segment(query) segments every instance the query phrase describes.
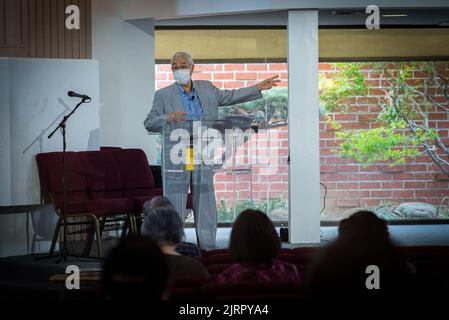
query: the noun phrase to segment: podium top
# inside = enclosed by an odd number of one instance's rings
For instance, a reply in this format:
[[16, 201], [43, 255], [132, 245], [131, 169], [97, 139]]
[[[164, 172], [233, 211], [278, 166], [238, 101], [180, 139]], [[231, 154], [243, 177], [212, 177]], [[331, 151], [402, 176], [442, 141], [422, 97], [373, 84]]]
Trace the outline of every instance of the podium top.
[[176, 127], [180, 127], [189, 126], [195, 122], [200, 122], [204, 126], [208, 126], [215, 127], [220, 129], [231, 128], [239, 128], [245, 130], [255, 126], [252, 125], [256, 117], [249, 115], [223, 115], [219, 116], [205, 115], [197, 115], [188, 114], [175, 121], [167, 121], [167, 116], [165, 115], [161, 117], [162, 125], [162, 130], [170, 130]]

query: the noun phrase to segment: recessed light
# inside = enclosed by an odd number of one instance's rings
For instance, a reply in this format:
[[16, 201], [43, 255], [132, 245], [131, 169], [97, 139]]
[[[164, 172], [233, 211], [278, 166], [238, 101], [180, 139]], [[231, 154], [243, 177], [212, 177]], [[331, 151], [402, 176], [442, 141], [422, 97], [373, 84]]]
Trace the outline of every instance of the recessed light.
[[406, 17], [409, 15], [405, 14], [382, 14], [381, 17]]

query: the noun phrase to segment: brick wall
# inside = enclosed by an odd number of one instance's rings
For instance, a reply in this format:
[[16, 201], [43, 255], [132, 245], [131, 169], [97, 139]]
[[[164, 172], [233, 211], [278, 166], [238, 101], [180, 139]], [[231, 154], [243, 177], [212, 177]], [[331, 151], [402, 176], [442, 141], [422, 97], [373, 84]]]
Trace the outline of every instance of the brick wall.
[[[378, 164], [367, 167], [350, 159], [343, 159], [337, 156], [334, 151], [341, 141], [336, 139], [335, 132], [326, 121], [326, 119], [320, 119], [320, 150], [321, 182], [325, 184], [328, 190], [325, 215], [331, 218], [340, 217], [342, 212], [354, 207], [413, 201], [420, 201], [438, 204], [445, 196], [449, 196], [449, 181], [444, 175], [440, 174], [430, 158], [424, 155], [408, 161], [405, 165], [391, 167], [387, 164]], [[255, 201], [282, 196], [288, 199], [288, 173], [287, 158], [288, 154], [287, 125], [270, 130], [270, 138], [258, 137], [260, 143], [257, 147], [262, 154], [270, 155], [270, 140], [275, 140], [278, 154], [278, 164], [270, 167], [259, 165], [253, 166], [252, 176], [244, 173], [236, 175], [222, 173], [215, 175], [215, 186], [218, 200], [228, 200], [234, 197], [242, 201], [250, 197], [250, 184], [252, 183], [252, 196]], [[193, 79], [211, 80], [220, 89], [232, 89], [253, 85], [259, 81], [276, 74], [280, 75], [280, 86], [288, 86], [287, 63], [272, 63], [270, 64], [218, 64], [196, 65]], [[369, 88], [369, 100], [363, 97], [354, 97], [348, 100], [348, 113], [335, 113], [331, 114], [333, 120], [337, 121], [345, 128], [372, 128], [377, 125], [372, 121], [381, 109], [376, 103], [384, 93], [381, 89], [384, 80], [367, 65], [364, 70]], [[449, 139], [449, 123], [448, 114], [435, 111], [431, 115], [430, 127], [441, 128], [441, 133], [447, 143]], [[169, 65], [156, 65], [156, 89], [172, 84], [173, 78]], [[330, 77], [337, 72], [334, 64], [320, 63], [318, 71], [326, 77]], [[416, 69], [414, 76], [416, 82], [422, 81], [423, 73]], [[434, 94], [436, 99], [441, 99], [435, 89]]]

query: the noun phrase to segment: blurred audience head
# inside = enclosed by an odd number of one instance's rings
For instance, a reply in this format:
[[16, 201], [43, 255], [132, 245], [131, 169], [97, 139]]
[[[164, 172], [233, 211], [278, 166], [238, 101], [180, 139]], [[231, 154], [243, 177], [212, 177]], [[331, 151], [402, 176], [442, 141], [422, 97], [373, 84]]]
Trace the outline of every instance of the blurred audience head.
[[272, 222], [266, 214], [258, 210], [247, 209], [239, 214], [233, 225], [230, 240], [230, 251], [232, 256], [237, 262], [244, 263], [252, 263], [256, 264], [263, 263], [271, 264], [272, 260], [280, 254], [281, 245], [279, 237]]
[[116, 299], [145, 299], [158, 300], [163, 299], [167, 291], [169, 276], [169, 269], [165, 258], [157, 244], [151, 239], [134, 235], [126, 238], [115, 247], [111, 251], [104, 261], [101, 282], [102, 286], [109, 298]]
[[167, 198], [163, 196], [157, 196], [152, 198], [144, 204], [144, 208], [147, 207], [147, 210], [162, 207], [167, 207], [174, 208], [174, 207], [170, 200]]
[[144, 221], [141, 228], [141, 234], [144, 236], [149, 237], [161, 244], [176, 245], [182, 241], [185, 235], [184, 230], [183, 223], [177, 211], [172, 207], [161, 207], [151, 208], [147, 205], [144, 209]]
[[[355, 297], [369, 297], [392, 296], [399, 294], [407, 294], [410, 282], [411, 270], [408, 262], [400, 255], [391, 241], [386, 222], [369, 211], [360, 211], [355, 213], [348, 218], [341, 221], [338, 228], [339, 232], [338, 239], [325, 248], [308, 272], [307, 291], [309, 297], [332, 297], [336, 298], [348, 296]], [[367, 289], [367, 278], [372, 274], [372, 267], [380, 272], [379, 283], [381, 289]]]
[[389, 243], [390, 238], [386, 221], [378, 217], [377, 215], [370, 211], [358, 211], [349, 217], [342, 220], [339, 224], [338, 230], [339, 232], [338, 239], [342, 241], [348, 241], [355, 240], [364, 242], [374, 242], [378, 244]]

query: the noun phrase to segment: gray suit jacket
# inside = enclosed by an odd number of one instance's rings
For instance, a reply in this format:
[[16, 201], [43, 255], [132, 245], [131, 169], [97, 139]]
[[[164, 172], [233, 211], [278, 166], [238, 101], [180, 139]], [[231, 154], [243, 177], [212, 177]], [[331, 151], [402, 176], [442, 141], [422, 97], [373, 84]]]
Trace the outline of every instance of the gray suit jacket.
[[[193, 81], [193, 86], [197, 92], [204, 114], [213, 117], [218, 116], [218, 106], [227, 106], [254, 100], [261, 98], [262, 96], [255, 86], [233, 90], [221, 90], [214, 86], [210, 81], [202, 80]], [[158, 132], [162, 131], [163, 122], [162, 117], [168, 113], [173, 112], [185, 112], [182, 99], [175, 82], [174, 84], [156, 91], [154, 96], [153, 105], [151, 110], [144, 121], [144, 125], [147, 130], [151, 132]]]

